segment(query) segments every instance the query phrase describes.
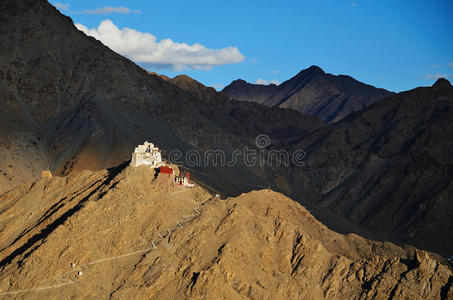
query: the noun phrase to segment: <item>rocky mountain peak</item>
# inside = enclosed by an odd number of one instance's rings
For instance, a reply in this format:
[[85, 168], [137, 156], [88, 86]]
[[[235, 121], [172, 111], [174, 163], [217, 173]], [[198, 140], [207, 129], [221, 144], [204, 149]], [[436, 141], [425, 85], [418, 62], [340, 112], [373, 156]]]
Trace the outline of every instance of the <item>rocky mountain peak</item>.
[[324, 70], [318, 66], [314, 65], [313, 65], [308, 68], [299, 72], [299, 74], [295, 76], [297, 77], [300, 74], [320, 74], [318, 75], [325, 74]]
[[246, 81], [242, 79], [238, 79], [233, 81], [232, 81], [230, 85], [231, 86], [246, 86], [250, 84]]
[[175, 80], [183, 81], [190, 82], [196, 81], [194, 79], [184, 74], [181, 74], [176, 76], [172, 79]]
[[452, 86], [450, 82], [447, 79], [443, 78], [439, 78], [432, 86], [432, 87], [440, 89], [448, 89], [452, 88]]

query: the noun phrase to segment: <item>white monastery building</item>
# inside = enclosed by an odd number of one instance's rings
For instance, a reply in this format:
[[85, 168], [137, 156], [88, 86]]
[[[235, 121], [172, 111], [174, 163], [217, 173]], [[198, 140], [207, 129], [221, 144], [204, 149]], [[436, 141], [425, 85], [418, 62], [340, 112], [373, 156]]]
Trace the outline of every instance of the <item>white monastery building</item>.
[[159, 174], [168, 174], [168, 176], [172, 176], [174, 179], [174, 183], [178, 185], [191, 188], [196, 185], [190, 181], [190, 172], [179, 172], [179, 176], [175, 176], [175, 172], [172, 166], [166, 164], [162, 159], [161, 150], [156, 146], [152, 143], [145, 141], [143, 145], [138, 145], [132, 154], [132, 158], [130, 164], [132, 167], [147, 166], [154, 169]]
[[131, 166], [136, 167], [143, 165], [149, 166], [155, 168], [163, 166], [163, 162], [161, 154], [161, 150], [152, 143], [146, 142], [142, 145], [138, 145], [135, 149], [132, 155]]

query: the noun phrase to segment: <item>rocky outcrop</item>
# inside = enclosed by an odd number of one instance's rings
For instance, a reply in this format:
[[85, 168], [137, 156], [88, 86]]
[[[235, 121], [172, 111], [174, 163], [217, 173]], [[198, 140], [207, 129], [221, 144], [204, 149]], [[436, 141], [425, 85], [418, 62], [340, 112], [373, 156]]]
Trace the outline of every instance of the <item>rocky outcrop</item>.
[[[157, 299], [184, 298], [241, 299], [245, 298], [264, 299], [451, 299], [453, 291], [451, 285], [452, 271], [442, 260], [432, 254], [411, 248], [402, 249], [390, 243], [374, 242], [352, 234], [344, 235], [333, 232], [318, 221], [303, 207], [281, 194], [266, 189], [223, 200], [216, 199], [199, 187], [192, 189], [177, 189], [165, 175], [154, 180], [154, 170], [144, 167], [132, 168], [123, 166], [106, 171], [88, 172], [40, 180], [30, 185], [24, 185], [0, 197], [0, 223], [2, 230], [0, 242], [0, 297], [37, 299], [48, 298], [137, 298]], [[41, 199], [39, 207], [32, 204], [35, 198]]]
[[392, 95], [393, 93], [360, 82], [348, 76], [327, 74], [320, 68], [312, 65], [309, 69], [303, 70], [295, 76], [279, 85], [269, 85], [249, 84], [242, 80], [236, 80], [222, 90], [231, 97], [239, 100], [256, 102], [270, 106], [275, 106], [293, 109], [311, 115], [320, 117], [323, 120], [330, 123], [338, 121], [353, 112], [358, 111], [376, 102]]

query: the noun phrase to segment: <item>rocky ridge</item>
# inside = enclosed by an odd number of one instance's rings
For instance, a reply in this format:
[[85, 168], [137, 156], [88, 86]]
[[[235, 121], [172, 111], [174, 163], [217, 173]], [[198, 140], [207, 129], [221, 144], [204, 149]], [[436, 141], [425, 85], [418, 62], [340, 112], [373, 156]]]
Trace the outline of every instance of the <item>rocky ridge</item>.
[[37, 299], [63, 297], [88, 298], [92, 297], [161, 299], [179, 297], [188, 298], [245, 299], [311, 299], [334, 298], [363, 299], [449, 299], [453, 297], [451, 269], [435, 255], [411, 248], [403, 249], [387, 242], [374, 242], [352, 234], [344, 235], [333, 232], [318, 221], [303, 207], [281, 194], [266, 190], [252, 192], [224, 200], [216, 199], [199, 187], [192, 189], [177, 189], [166, 174], [154, 179], [154, 170], [144, 167], [132, 169], [124, 165], [107, 171], [86, 171], [64, 177], [55, 177], [23, 185], [0, 197], [1, 250], [0, 295], [6, 299], [17, 298]]
[[317, 66], [311, 66], [310, 68], [303, 70], [290, 79], [277, 86], [273, 84], [269, 85], [251, 84], [241, 80], [236, 80], [223, 89], [226, 94], [235, 99], [255, 102], [267, 105], [293, 109], [309, 115], [320, 117], [323, 121], [331, 123], [339, 121], [351, 113], [363, 109], [371, 104], [388, 97], [392, 95], [393, 93], [383, 89], [379, 89], [356, 80], [349, 76], [326, 74], [322, 69]]

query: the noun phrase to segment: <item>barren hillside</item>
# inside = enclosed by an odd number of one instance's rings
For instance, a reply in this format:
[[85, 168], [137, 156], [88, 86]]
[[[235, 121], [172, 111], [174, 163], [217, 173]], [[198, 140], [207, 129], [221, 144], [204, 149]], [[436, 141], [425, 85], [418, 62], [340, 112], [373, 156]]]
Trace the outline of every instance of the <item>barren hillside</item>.
[[95, 172], [87, 171], [65, 177], [55, 177], [20, 186], [0, 197], [1, 258], [0, 265], [0, 296], [5, 299], [88, 298], [136, 299], [140, 298], [163, 299], [175, 298], [246, 299], [318, 299], [322, 298], [361, 299], [448, 299], [453, 297], [451, 269], [434, 256], [422, 251], [409, 248], [403, 249], [389, 243], [369, 241], [353, 234], [343, 235], [333, 232], [319, 222], [303, 207], [281, 194], [266, 190], [250, 192], [236, 198], [216, 199], [199, 187], [192, 189], [182, 189], [175, 186], [166, 174], [154, 179], [154, 171], [146, 167], [132, 168], [123, 166], [113, 169]]

